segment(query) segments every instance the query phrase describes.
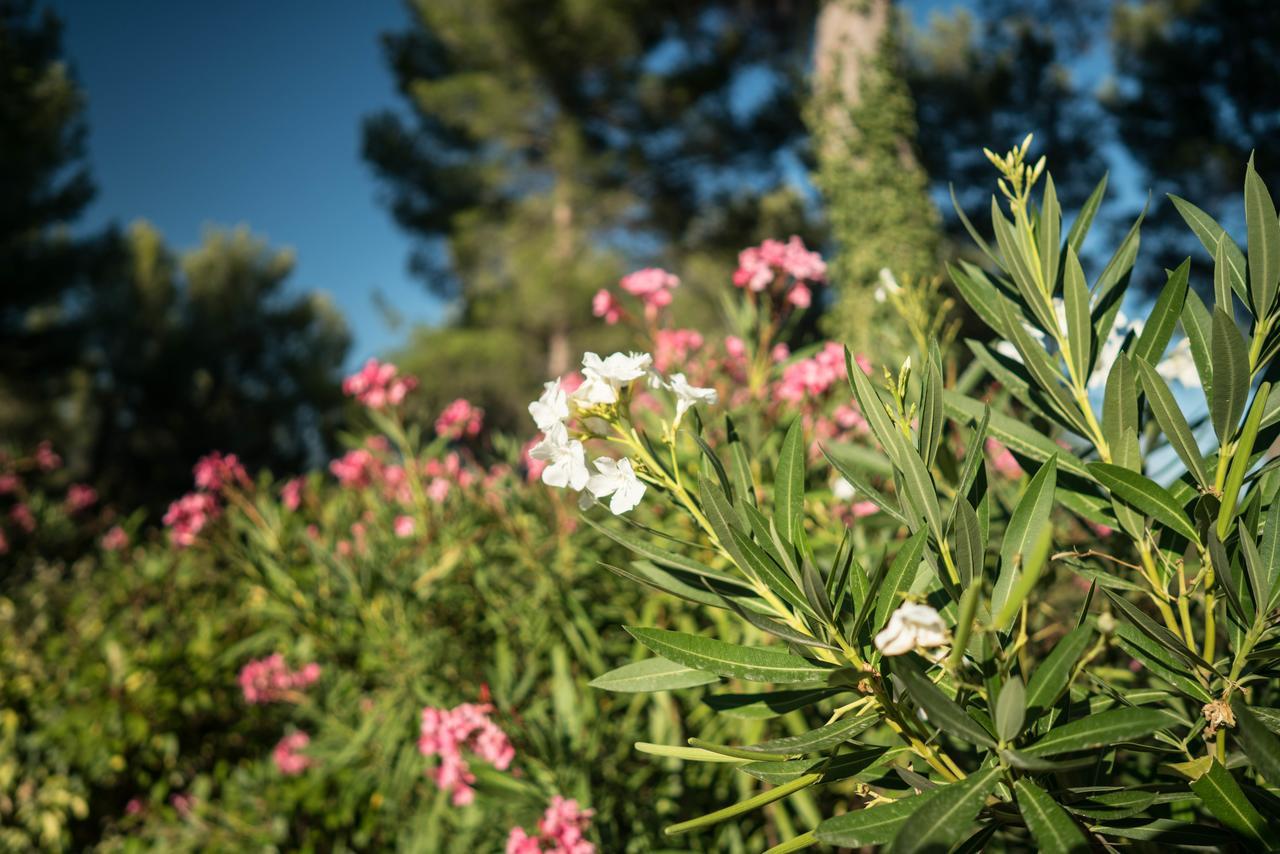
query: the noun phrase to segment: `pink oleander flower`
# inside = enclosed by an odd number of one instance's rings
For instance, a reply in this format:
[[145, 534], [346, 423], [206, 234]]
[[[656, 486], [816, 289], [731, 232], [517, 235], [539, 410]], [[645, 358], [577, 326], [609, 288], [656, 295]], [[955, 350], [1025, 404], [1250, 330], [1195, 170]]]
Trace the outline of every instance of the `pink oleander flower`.
[[415, 528], [415, 523], [413, 517], [406, 515], [400, 515], [395, 518], [393, 526], [394, 532], [397, 537], [404, 538], [408, 538], [413, 536]]
[[835, 342], [828, 342], [813, 357], [794, 362], [786, 367], [775, 391], [781, 399], [791, 402], [798, 402], [808, 398], [817, 398], [847, 376], [843, 347]]
[[513, 827], [509, 834], [505, 854], [594, 854], [596, 846], [585, 838], [594, 810], [580, 808], [577, 801], [555, 795], [538, 824], [538, 837], [532, 837], [521, 827]]
[[62, 458], [52, 449], [52, 443], [48, 440], [44, 440], [39, 443], [35, 452], [35, 459], [38, 466], [42, 471], [49, 472], [60, 468], [62, 464]]
[[37, 523], [33, 513], [28, 505], [24, 503], [17, 503], [11, 510], [9, 515], [12, 521], [24, 532], [28, 534], [34, 532]]
[[482, 430], [484, 410], [474, 406], [465, 398], [458, 398], [447, 406], [435, 422], [435, 429], [438, 435], [451, 440], [477, 437]]
[[757, 292], [763, 291], [776, 281], [780, 275], [789, 276], [796, 287], [805, 282], [816, 283], [825, 282], [826, 266], [818, 254], [807, 250], [798, 236], [792, 236], [787, 243], [772, 239], [766, 239], [757, 247], [750, 247], [739, 252], [739, 265], [733, 276], [733, 284]]
[[234, 453], [225, 455], [215, 450], [202, 458], [194, 465], [193, 472], [197, 488], [209, 492], [219, 492], [229, 486], [249, 487], [250, 481], [247, 472]]
[[787, 360], [790, 356], [790, 349], [788, 345], [784, 343], [776, 343], [770, 351], [770, 355], [773, 362], [780, 363]]
[[98, 501], [98, 496], [94, 488], [84, 484], [71, 484], [68, 489], [65, 504], [69, 513], [75, 513], [88, 508]]
[[305, 484], [305, 479], [301, 477], [295, 477], [285, 482], [280, 489], [280, 494], [283, 505], [291, 512], [297, 511], [301, 504], [302, 500], [302, 495]]
[[162, 520], [170, 530], [171, 542], [182, 549], [191, 546], [206, 524], [219, 515], [220, 509], [214, 497], [208, 493], [194, 492], [180, 497], [170, 504]]
[[595, 317], [602, 318], [607, 325], [616, 325], [622, 317], [622, 309], [612, 292], [606, 289], [600, 289], [594, 296], [592, 302], [592, 312]]
[[872, 515], [879, 512], [879, 508], [873, 501], [862, 501], [853, 503], [850, 507], [850, 513], [853, 518], [857, 519]]
[[299, 752], [305, 749], [310, 743], [310, 736], [304, 731], [295, 731], [284, 736], [278, 743], [273, 751], [273, 759], [278, 771], [287, 776], [292, 776], [300, 774], [312, 765], [311, 758]]
[[697, 331], [692, 329], [666, 329], [657, 331], [654, 341], [653, 363], [657, 370], [664, 373], [674, 367], [682, 366], [688, 362], [691, 354], [702, 347], [704, 342], [703, 336]]
[[125, 808], [125, 814], [129, 816], [139, 815], [143, 810], [144, 806], [142, 801], [139, 797], [134, 797], [127, 802]]
[[319, 664], [311, 661], [298, 671], [290, 670], [281, 654], [275, 653], [265, 658], [251, 661], [241, 668], [238, 678], [245, 701], [250, 704], [264, 704], [293, 698], [299, 692], [304, 690], [319, 679], [321, 671]]
[[4, 495], [16, 493], [21, 488], [21, 480], [16, 474], [10, 473], [0, 474], [0, 495]]
[[448, 496], [452, 488], [452, 483], [447, 479], [443, 477], [436, 477], [427, 485], [426, 492], [428, 498], [435, 503], [439, 504], [444, 502]]
[[417, 381], [414, 377], [398, 376], [398, 370], [394, 364], [380, 362], [374, 358], [370, 358], [358, 372], [347, 377], [343, 383], [343, 392], [371, 409], [378, 410], [390, 405], [397, 405], [403, 401], [408, 392], [417, 387]]
[[730, 335], [725, 338], [724, 344], [726, 352], [731, 359], [743, 359], [746, 355], [746, 346], [744, 341], [739, 337]]
[[196, 804], [196, 800], [195, 796], [184, 793], [178, 793], [171, 796], [170, 803], [178, 813], [180, 817], [185, 818], [189, 816]]
[[680, 281], [677, 276], [659, 268], [645, 268], [628, 274], [621, 279], [619, 285], [626, 292], [641, 299], [645, 306], [647, 316], [656, 316], [657, 310], [669, 306], [672, 300], [671, 290], [679, 286]]
[[802, 309], [810, 307], [812, 300], [812, 293], [808, 287], [802, 283], [798, 283], [787, 292], [786, 301], [795, 306]]
[[121, 550], [128, 547], [130, 539], [127, 532], [119, 525], [115, 525], [101, 537], [100, 544], [103, 550], [112, 552]]
[[462, 754], [464, 750], [487, 762], [499, 770], [506, 770], [514, 759], [515, 753], [508, 736], [488, 717], [492, 711], [491, 705], [463, 704], [450, 710], [428, 707], [422, 711], [418, 749], [425, 757], [439, 756], [440, 764], [427, 772], [439, 788], [449, 793], [454, 806], [463, 806], [473, 802], [475, 777]]
[[379, 464], [376, 458], [367, 450], [361, 448], [350, 450], [341, 457], [330, 462], [329, 469], [343, 486], [350, 488], [363, 488], [369, 486], [379, 474]]
[[993, 438], [987, 438], [985, 446], [992, 459], [992, 462], [998, 473], [1007, 478], [1014, 479], [1021, 477], [1024, 472], [1014, 456], [1003, 444]]

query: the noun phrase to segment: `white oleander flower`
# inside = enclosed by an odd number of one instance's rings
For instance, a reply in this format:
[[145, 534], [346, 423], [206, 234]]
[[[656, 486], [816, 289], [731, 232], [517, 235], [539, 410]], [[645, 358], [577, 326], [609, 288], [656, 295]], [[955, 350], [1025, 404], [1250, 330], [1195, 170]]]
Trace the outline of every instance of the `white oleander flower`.
[[634, 509], [640, 502], [646, 490], [646, 486], [636, 475], [629, 459], [623, 458], [616, 460], [606, 457], [600, 457], [593, 461], [598, 474], [591, 475], [586, 484], [587, 491], [598, 500], [612, 495], [609, 506], [611, 511], [617, 516]]
[[619, 388], [645, 375], [652, 363], [652, 358], [649, 354], [637, 353], [615, 353], [603, 359], [597, 354], [590, 352], [584, 354], [582, 365], [584, 381], [571, 397], [580, 406], [617, 403]]
[[544, 432], [552, 428], [556, 424], [561, 424], [569, 418], [568, 396], [562, 388], [560, 379], [544, 383], [544, 391], [538, 400], [529, 404], [528, 410], [539, 430]]
[[530, 457], [549, 463], [542, 472], [541, 479], [548, 486], [581, 490], [586, 486], [590, 476], [586, 463], [585, 449], [580, 441], [569, 439], [565, 426], [557, 422], [546, 432], [542, 440], [529, 451]]
[[947, 629], [938, 612], [928, 605], [913, 603], [904, 603], [890, 617], [888, 624], [874, 639], [875, 646], [886, 656], [902, 655], [914, 650], [942, 646], [949, 642]]
[[672, 375], [666, 386], [676, 397], [676, 412], [675, 421], [677, 425], [685, 412], [691, 407], [699, 403], [714, 405], [718, 399], [716, 389], [696, 387], [689, 384], [683, 372]]
[[1201, 380], [1193, 358], [1191, 354], [1189, 338], [1183, 337], [1172, 350], [1167, 358], [1156, 366], [1157, 373], [1168, 381], [1177, 382], [1188, 388], [1197, 388], [1201, 386]]

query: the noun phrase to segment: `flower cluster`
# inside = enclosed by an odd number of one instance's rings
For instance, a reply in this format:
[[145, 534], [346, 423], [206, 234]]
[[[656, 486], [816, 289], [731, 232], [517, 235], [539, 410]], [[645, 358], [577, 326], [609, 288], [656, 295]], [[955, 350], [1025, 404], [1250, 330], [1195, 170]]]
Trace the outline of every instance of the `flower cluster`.
[[236, 454], [225, 454], [215, 451], [199, 459], [193, 469], [195, 483], [198, 489], [213, 493], [220, 492], [228, 486], [247, 487], [250, 483], [248, 475]]
[[245, 701], [250, 704], [265, 704], [289, 699], [298, 692], [304, 690], [320, 678], [320, 665], [314, 662], [309, 663], [299, 670], [290, 670], [282, 655], [276, 653], [265, 658], [251, 661], [242, 667], [238, 677]]
[[[582, 364], [583, 382], [569, 393], [560, 379], [546, 383], [541, 397], [529, 405], [529, 411], [543, 438], [528, 452], [531, 459], [542, 464], [541, 479], [547, 485], [582, 492], [585, 502], [610, 498], [610, 510], [616, 514], [628, 512], [640, 503], [646, 489], [630, 459], [602, 457], [593, 460], [590, 469], [582, 437], [607, 434], [620, 415], [618, 405], [637, 380], [647, 377], [651, 388], [664, 388], [674, 396], [676, 414], [671, 426], [673, 431], [688, 408], [698, 403], [715, 403], [718, 395], [714, 389], [692, 386], [683, 374], [675, 374], [668, 380], [652, 368], [653, 358], [647, 353], [615, 353], [603, 359], [595, 353], [585, 353]], [[570, 435], [571, 421], [576, 415], [582, 422], [575, 427], [575, 436]]]
[[130, 540], [129, 536], [125, 529], [119, 525], [115, 525], [104, 534], [100, 541], [101, 548], [105, 551], [111, 552], [123, 550], [128, 547]]
[[98, 494], [94, 488], [86, 484], [77, 483], [69, 486], [65, 500], [67, 511], [71, 513], [77, 513], [90, 507], [98, 501]]
[[462, 753], [463, 749], [500, 770], [506, 770], [514, 759], [515, 751], [505, 732], [489, 717], [493, 707], [479, 704], [463, 704], [449, 710], [427, 707], [422, 712], [418, 749], [423, 756], [439, 756], [440, 764], [428, 772], [439, 788], [450, 793], [454, 806], [467, 805], [473, 801], [475, 777]]
[[277, 744], [273, 750], [272, 758], [280, 773], [287, 776], [293, 776], [303, 773], [312, 763], [311, 758], [300, 752], [310, 745], [310, 736], [304, 731], [294, 731], [284, 736]]
[[170, 537], [173, 544], [184, 549], [194, 544], [196, 538], [208, 523], [220, 515], [220, 507], [214, 496], [203, 492], [193, 492], [182, 496], [171, 503], [162, 519], [164, 525], [170, 529]]
[[355, 398], [361, 403], [373, 411], [400, 404], [409, 392], [417, 386], [417, 380], [412, 377], [398, 375], [398, 370], [394, 364], [380, 362], [371, 357], [359, 371], [345, 378], [342, 386], [344, 394]]
[[538, 836], [531, 836], [521, 827], [511, 828], [505, 850], [507, 854], [594, 854], [596, 846], [585, 838], [594, 810], [581, 809], [577, 801], [555, 795], [538, 824]]
[[776, 389], [776, 394], [780, 399], [795, 403], [810, 397], [820, 396], [840, 381], [848, 377], [843, 345], [828, 341], [813, 357], [798, 360], [786, 366]]
[[458, 398], [449, 404], [435, 421], [435, 428], [437, 435], [452, 440], [476, 438], [482, 430], [484, 410], [473, 405], [465, 398]]
[[808, 285], [825, 282], [827, 266], [819, 254], [808, 250], [799, 237], [793, 235], [786, 243], [768, 238], [758, 246], [745, 249], [739, 253], [738, 267], [733, 276], [733, 283], [738, 287], [759, 293], [781, 282], [780, 292], [784, 302], [799, 308], [806, 308], [812, 303], [812, 293]]

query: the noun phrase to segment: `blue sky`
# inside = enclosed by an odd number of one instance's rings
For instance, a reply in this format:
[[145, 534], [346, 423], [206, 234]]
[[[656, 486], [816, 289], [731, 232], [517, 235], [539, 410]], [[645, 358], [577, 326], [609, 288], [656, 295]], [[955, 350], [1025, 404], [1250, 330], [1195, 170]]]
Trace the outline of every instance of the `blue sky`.
[[404, 28], [409, 16], [400, 1], [350, 2], [343, 0], [282, 0], [203, 3], [138, 0], [124, 4], [86, 0], [54, 0], [65, 23], [65, 48], [89, 97], [89, 157], [100, 193], [80, 225], [90, 227], [145, 218], [156, 224], [174, 247], [195, 246], [205, 226], [246, 224], [274, 245], [292, 247], [298, 256], [291, 287], [328, 291], [347, 317], [355, 336], [350, 362], [391, 348], [404, 331], [389, 330], [372, 297], [379, 291], [407, 323], [439, 320], [442, 307], [406, 271], [410, 241], [378, 203], [376, 181], [360, 157], [360, 123], [364, 114], [395, 104], [396, 94], [378, 42], [379, 33]]

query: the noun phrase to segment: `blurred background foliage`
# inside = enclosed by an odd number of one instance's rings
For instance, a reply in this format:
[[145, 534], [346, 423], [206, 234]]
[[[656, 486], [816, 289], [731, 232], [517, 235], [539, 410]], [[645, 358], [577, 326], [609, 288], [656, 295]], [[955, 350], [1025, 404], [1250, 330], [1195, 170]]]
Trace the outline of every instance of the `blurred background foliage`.
[[[1280, 104], [1269, 83], [1280, 69], [1280, 12], [1263, 0], [1092, 0], [1081, 2], [892, 3], [888, 0], [662, 3], [415, 1], [407, 30], [385, 34], [383, 46], [400, 105], [367, 115], [362, 156], [379, 182], [388, 212], [416, 241], [409, 263], [430, 292], [449, 301], [445, 324], [414, 331], [398, 356], [428, 381], [424, 405], [434, 408], [464, 393], [488, 409], [492, 425], [523, 429], [523, 404], [541, 376], [562, 372], [572, 353], [617, 342], [590, 312], [590, 295], [636, 266], [663, 265], [684, 277], [676, 312], [685, 327], [713, 317], [737, 250], [769, 236], [800, 235], [831, 259], [834, 290], [822, 331], [859, 348], [896, 346], [871, 295], [881, 266], [906, 279], [935, 277], [961, 244], [946, 187], [972, 212], [987, 207], [983, 145], [1001, 145], [1034, 130], [1038, 149], [1059, 165], [1059, 194], [1068, 209], [1085, 197], [1094, 175], [1109, 165], [1120, 200], [1105, 225], [1121, 228], [1154, 191], [1143, 235], [1157, 260], [1135, 274], [1143, 281], [1195, 251], [1161, 192], [1175, 186], [1216, 215], [1238, 194], [1234, 167], [1280, 123]], [[72, 227], [95, 192], [86, 159], [85, 92], [61, 46], [61, 21], [36, 0], [0, 2], [0, 326], [0, 431], [16, 439], [56, 438], [78, 474], [123, 501], [155, 506], [177, 488], [171, 473], [216, 444], [282, 470], [313, 463], [331, 449], [348, 333], [331, 306], [288, 285], [289, 257], [241, 232], [211, 232], [201, 247], [177, 254], [144, 223], [87, 234]]]

